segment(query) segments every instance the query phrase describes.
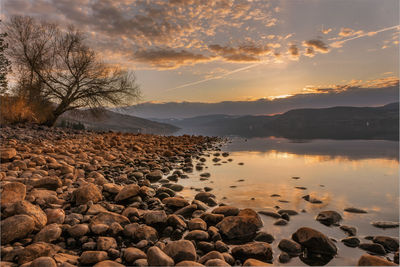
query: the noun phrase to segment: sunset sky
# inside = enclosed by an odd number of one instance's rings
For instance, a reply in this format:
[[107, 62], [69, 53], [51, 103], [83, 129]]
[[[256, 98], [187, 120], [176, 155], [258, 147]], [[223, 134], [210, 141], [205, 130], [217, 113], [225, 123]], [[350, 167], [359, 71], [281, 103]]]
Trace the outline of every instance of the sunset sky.
[[327, 90], [340, 90], [348, 85], [363, 87], [383, 87], [397, 84], [399, 75], [399, 0], [287, 0], [239, 1], [217, 0], [213, 1], [191, 0], [125, 0], [121, 1], [105, 0], [1, 0], [1, 13], [4, 20], [12, 14], [28, 15], [58, 22], [63, 25], [74, 24], [88, 34], [88, 40], [105, 61], [134, 70], [143, 92], [143, 101], [185, 101], [216, 102], [226, 100], [250, 100], [279, 97], [312, 92], [323, 92]]

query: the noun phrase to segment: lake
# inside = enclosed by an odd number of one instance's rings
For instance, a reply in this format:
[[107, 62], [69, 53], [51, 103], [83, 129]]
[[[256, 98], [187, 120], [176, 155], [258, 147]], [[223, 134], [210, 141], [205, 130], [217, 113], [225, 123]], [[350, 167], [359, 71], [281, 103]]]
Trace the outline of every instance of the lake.
[[[257, 211], [268, 210], [276, 210], [276, 206], [286, 209], [298, 210], [299, 215], [291, 216], [288, 224], [284, 226], [272, 225], [277, 220], [260, 214], [264, 223], [263, 230], [273, 235], [276, 239], [272, 244], [274, 251], [274, 264], [279, 265], [278, 256], [280, 251], [277, 247], [280, 239], [289, 238], [300, 227], [307, 226], [318, 230], [337, 241], [338, 255], [330, 261], [327, 265], [356, 265], [359, 257], [366, 252], [358, 248], [346, 247], [340, 240], [348, 236], [338, 227], [327, 227], [314, 219], [320, 211], [331, 210], [339, 212], [343, 218], [341, 224], [356, 227], [361, 242], [372, 242], [363, 238], [369, 235], [399, 236], [399, 228], [385, 229], [377, 228], [371, 225], [371, 221], [399, 221], [399, 143], [394, 141], [374, 140], [312, 140], [304, 141], [270, 137], [249, 139], [234, 137], [220, 146], [222, 151], [227, 151], [231, 154], [215, 165], [212, 154], [207, 157], [206, 169], [189, 174], [190, 179], [182, 179], [178, 182], [186, 187], [180, 194], [190, 199], [196, 194], [195, 188], [211, 187], [219, 202], [242, 208], [252, 208]], [[354, 207], [366, 210], [366, 214], [347, 213], [343, 210], [349, 207]], [[322, 201], [322, 204], [315, 204], [305, 201], [302, 197], [307, 194]], [[285, 265], [306, 265], [297, 257]], [[200, 181], [201, 172], [208, 172], [212, 175], [208, 180]], [[393, 259], [393, 253], [386, 255]], [[280, 197], [270, 197], [277, 193]], [[300, 189], [295, 187], [305, 187]]]

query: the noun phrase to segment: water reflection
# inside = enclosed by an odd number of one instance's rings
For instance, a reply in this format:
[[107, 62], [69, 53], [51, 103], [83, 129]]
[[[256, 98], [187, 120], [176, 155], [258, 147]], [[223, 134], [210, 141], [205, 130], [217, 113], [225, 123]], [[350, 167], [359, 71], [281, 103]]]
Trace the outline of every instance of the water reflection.
[[[339, 240], [347, 236], [337, 227], [328, 227], [316, 222], [315, 217], [321, 210], [336, 210], [343, 216], [343, 224], [357, 227], [359, 238], [368, 235], [398, 236], [398, 229], [378, 229], [371, 225], [371, 221], [399, 221], [399, 171], [398, 142], [384, 141], [361, 141], [355, 140], [347, 141], [317, 140], [309, 142], [294, 142], [284, 139], [263, 138], [247, 139], [236, 138], [221, 147], [222, 151], [230, 151], [230, 157], [233, 161], [216, 166], [212, 161], [213, 156], [207, 157], [206, 165], [209, 167], [203, 171], [211, 172], [211, 177], [205, 181], [200, 180], [199, 172], [190, 173], [190, 179], [179, 180], [186, 187], [180, 194], [191, 199], [197, 192], [190, 187], [198, 188], [211, 187], [219, 202], [243, 208], [250, 207], [256, 210], [275, 210], [276, 206], [286, 209], [295, 209], [300, 215], [293, 216], [287, 226], [274, 226], [275, 219], [261, 214], [264, 225], [264, 230], [274, 235], [276, 239], [289, 238], [300, 226], [307, 226], [318, 230], [329, 236]], [[356, 265], [358, 258], [365, 252], [357, 248], [348, 248], [338, 241], [339, 254], [328, 263], [328, 265]], [[343, 211], [349, 207], [355, 207], [367, 210], [368, 214], [354, 214]], [[303, 265], [309, 262], [294, 257], [287, 265]], [[314, 204], [302, 199], [306, 195], [321, 200], [322, 204]], [[273, 245], [275, 258], [274, 264], [280, 264], [277, 260], [279, 252], [276, 241]], [[245, 165], [237, 165], [241, 161]], [[296, 180], [291, 177], [301, 177]], [[275, 198], [270, 195], [280, 195]]]

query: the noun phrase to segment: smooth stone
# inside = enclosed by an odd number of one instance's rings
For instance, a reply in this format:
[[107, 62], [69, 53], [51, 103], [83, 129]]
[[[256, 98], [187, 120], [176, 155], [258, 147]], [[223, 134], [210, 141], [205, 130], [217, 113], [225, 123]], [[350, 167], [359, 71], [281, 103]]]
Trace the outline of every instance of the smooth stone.
[[357, 229], [354, 227], [343, 225], [342, 224], [339, 228], [344, 231], [344, 232], [350, 236], [355, 236], [357, 232]]
[[359, 243], [360, 245], [360, 241], [357, 237], [351, 236], [346, 238], [345, 238], [340, 241], [343, 242], [346, 246], [353, 247], [358, 247]]
[[320, 232], [311, 228], [307, 227], [301, 227], [292, 235], [292, 239], [308, 250], [309, 253], [318, 254], [322, 254], [332, 256], [337, 254], [337, 249], [334, 243], [326, 236]]
[[52, 224], [54, 223], [59, 224], [63, 224], [65, 219], [65, 213], [63, 209], [46, 209], [45, 212], [47, 216], [47, 224]]
[[24, 201], [18, 201], [7, 207], [4, 213], [12, 215], [26, 215], [31, 216], [35, 223], [35, 230], [38, 231], [42, 229], [47, 223], [47, 216], [45, 212], [38, 205], [34, 205], [28, 201], [22, 200]]
[[126, 262], [131, 263], [135, 262], [138, 259], [147, 259], [147, 255], [141, 250], [137, 248], [130, 247], [124, 250], [123, 256]]
[[189, 202], [186, 200], [182, 198], [176, 197], [167, 197], [162, 200], [162, 203], [166, 205], [168, 207], [175, 209], [179, 209], [185, 207], [189, 205]]
[[182, 261], [175, 265], [176, 266], [187, 266], [185, 267], [190, 266], [204, 266], [204, 265], [194, 261]]
[[364, 255], [362, 255], [359, 260], [357, 265], [360, 266], [396, 266], [398, 265], [385, 259], [380, 257], [366, 254]]
[[264, 232], [259, 232], [254, 239], [255, 241], [259, 241], [263, 242], [272, 243], [275, 239], [271, 234]]
[[138, 185], [134, 184], [131, 184], [124, 186], [115, 197], [115, 201], [117, 202], [121, 202], [129, 199], [138, 195], [140, 190], [140, 188]]
[[287, 239], [283, 239], [279, 242], [278, 246], [281, 250], [293, 256], [296, 256], [300, 254], [302, 250], [301, 249], [301, 245], [298, 243], [294, 241]]
[[271, 211], [259, 211], [258, 213], [263, 215], [278, 219], [282, 217], [281, 216], [279, 213]]
[[345, 208], [344, 211], [352, 213], [367, 213], [367, 211], [362, 209], [351, 207], [347, 208]]
[[235, 207], [231, 206], [221, 206], [214, 209], [213, 209], [212, 213], [217, 214], [223, 214], [225, 217], [230, 216], [237, 216], [239, 213], [239, 209]]
[[158, 239], [158, 235], [157, 230], [150, 226], [143, 224], [141, 224], [136, 230], [134, 234], [134, 237], [138, 240], [144, 240], [156, 242]]
[[53, 244], [42, 242], [36, 242], [25, 247], [18, 257], [18, 264], [23, 264], [31, 261], [35, 259], [43, 256], [47, 257], [53, 257], [61, 248], [58, 246]]
[[284, 219], [280, 219], [276, 221], [275, 220], [274, 225], [280, 226], [283, 226], [288, 224], [288, 221]]
[[386, 249], [390, 251], [396, 252], [399, 248], [399, 240], [396, 238], [394, 238], [386, 236], [375, 236], [372, 241], [375, 243], [381, 244]]
[[147, 179], [151, 182], [153, 183], [158, 181], [159, 180], [163, 177], [163, 172], [159, 170], [156, 170], [151, 172], [146, 175], [146, 179]]
[[1, 238], [2, 244], [7, 244], [15, 240], [23, 238], [30, 234], [35, 228], [35, 223], [34, 219], [30, 216], [26, 215], [15, 215], [5, 219], [1, 221]]
[[62, 231], [61, 227], [57, 224], [53, 223], [55, 224], [50, 224], [41, 229], [39, 233], [37, 233], [34, 239], [35, 242], [43, 242], [50, 243], [59, 239], [62, 233]]
[[195, 261], [196, 259], [196, 250], [192, 242], [187, 240], [181, 240], [177, 241], [174, 241], [168, 242], [163, 251], [175, 261], [173, 262], [190, 261]]
[[4, 208], [16, 202], [25, 200], [26, 194], [26, 187], [24, 184], [17, 182], [10, 182], [12, 183], [7, 183], [2, 186], [1, 198], [0, 205], [1, 203], [1, 208]]
[[184, 238], [187, 240], [204, 241], [205, 241], [209, 239], [209, 235], [208, 232], [201, 230], [191, 230]]
[[55, 260], [50, 257], [40, 257], [38, 258], [37, 258], [30, 263], [30, 267], [57, 267]]
[[263, 242], [253, 242], [242, 245], [239, 245], [232, 248], [232, 255], [233, 255], [235, 259], [246, 260], [250, 258], [252, 258], [263, 261], [267, 261], [272, 259], [272, 250], [271, 246], [267, 243]]
[[93, 265], [99, 262], [107, 260], [108, 258], [107, 252], [103, 251], [84, 251], [79, 258], [80, 263], [83, 265]]
[[208, 260], [205, 264], [205, 266], [231, 266], [231, 265], [224, 261], [225, 260], [217, 259], [212, 259]]
[[264, 266], [271, 265], [271, 264], [255, 259], [251, 258], [247, 259], [243, 264], [243, 266]]
[[126, 266], [122, 264], [115, 261], [108, 260], [104, 260], [106, 261], [102, 261], [97, 263], [92, 267], [124, 267]]
[[395, 228], [399, 227], [399, 222], [383, 221], [376, 221], [371, 223], [372, 225], [378, 228]]
[[342, 217], [338, 212], [334, 211], [322, 211], [317, 215], [316, 220], [325, 225], [329, 226], [335, 224], [336, 224], [342, 220]]
[[162, 224], [166, 223], [167, 219], [167, 216], [164, 210], [150, 210], [152, 211], [147, 211], [144, 215], [143, 213], [143, 218], [145, 222], [147, 225]]
[[159, 248], [155, 246], [151, 247], [147, 250], [147, 258], [149, 266], [174, 266], [174, 260], [165, 253]]
[[115, 249], [117, 248], [117, 244], [116, 240], [112, 237], [108, 237], [100, 236], [102, 237], [98, 237], [97, 242], [97, 250], [103, 251], [107, 251], [110, 249]]
[[85, 204], [91, 201], [94, 203], [96, 203], [102, 200], [103, 196], [101, 191], [95, 184], [89, 183], [87, 184], [82, 186], [74, 191], [74, 193], [75, 203], [78, 205]]
[[221, 252], [215, 251], [210, 251], [199, 259], [198, 262], [201, 264], [205, 264], [208, 260], [213, 259], [219, 259], [225, 261], [225, 259]]
[[281, 209], [277, 212], [281, 215], [285, 213], [291, 216], [298, 215], [298, 212], [294, 210], [286, 209]]
[[192, 218], [188, 223], [188, 229], [191, 230], [201, 230], [206, 231], [207, 229], [207, 223], [203, 220], [200, 218]]
[[384, 248], [381, 244], [373, 243], [363, 243], [359, 244], [359, 248], [374, 254], [381, 255], [385, 255], [386, 253], [385, 249]]
[[285, 252], [281, 252], [279, 256], [279, 258], [278, 258], [280, 263], [285, 263], [289, 262], [291, 258], [289, 254]]
[[90, 231], [89, 226], [86, 224], [77, 224], [71, 227], [67, 230], [68, 232], [71, 236], [76, 238], [84, 236]]

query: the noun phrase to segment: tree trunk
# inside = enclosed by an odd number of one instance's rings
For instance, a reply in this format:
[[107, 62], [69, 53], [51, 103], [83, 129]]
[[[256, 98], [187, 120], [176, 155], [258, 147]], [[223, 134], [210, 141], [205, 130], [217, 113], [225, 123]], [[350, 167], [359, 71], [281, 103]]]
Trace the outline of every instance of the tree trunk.
[[47, 121], [45, 121], [41, 124], [49, 127], [53, 127], [55, 124], [57, 120], [60, 115], [57, 115], [54, 113], [45, 120]]

